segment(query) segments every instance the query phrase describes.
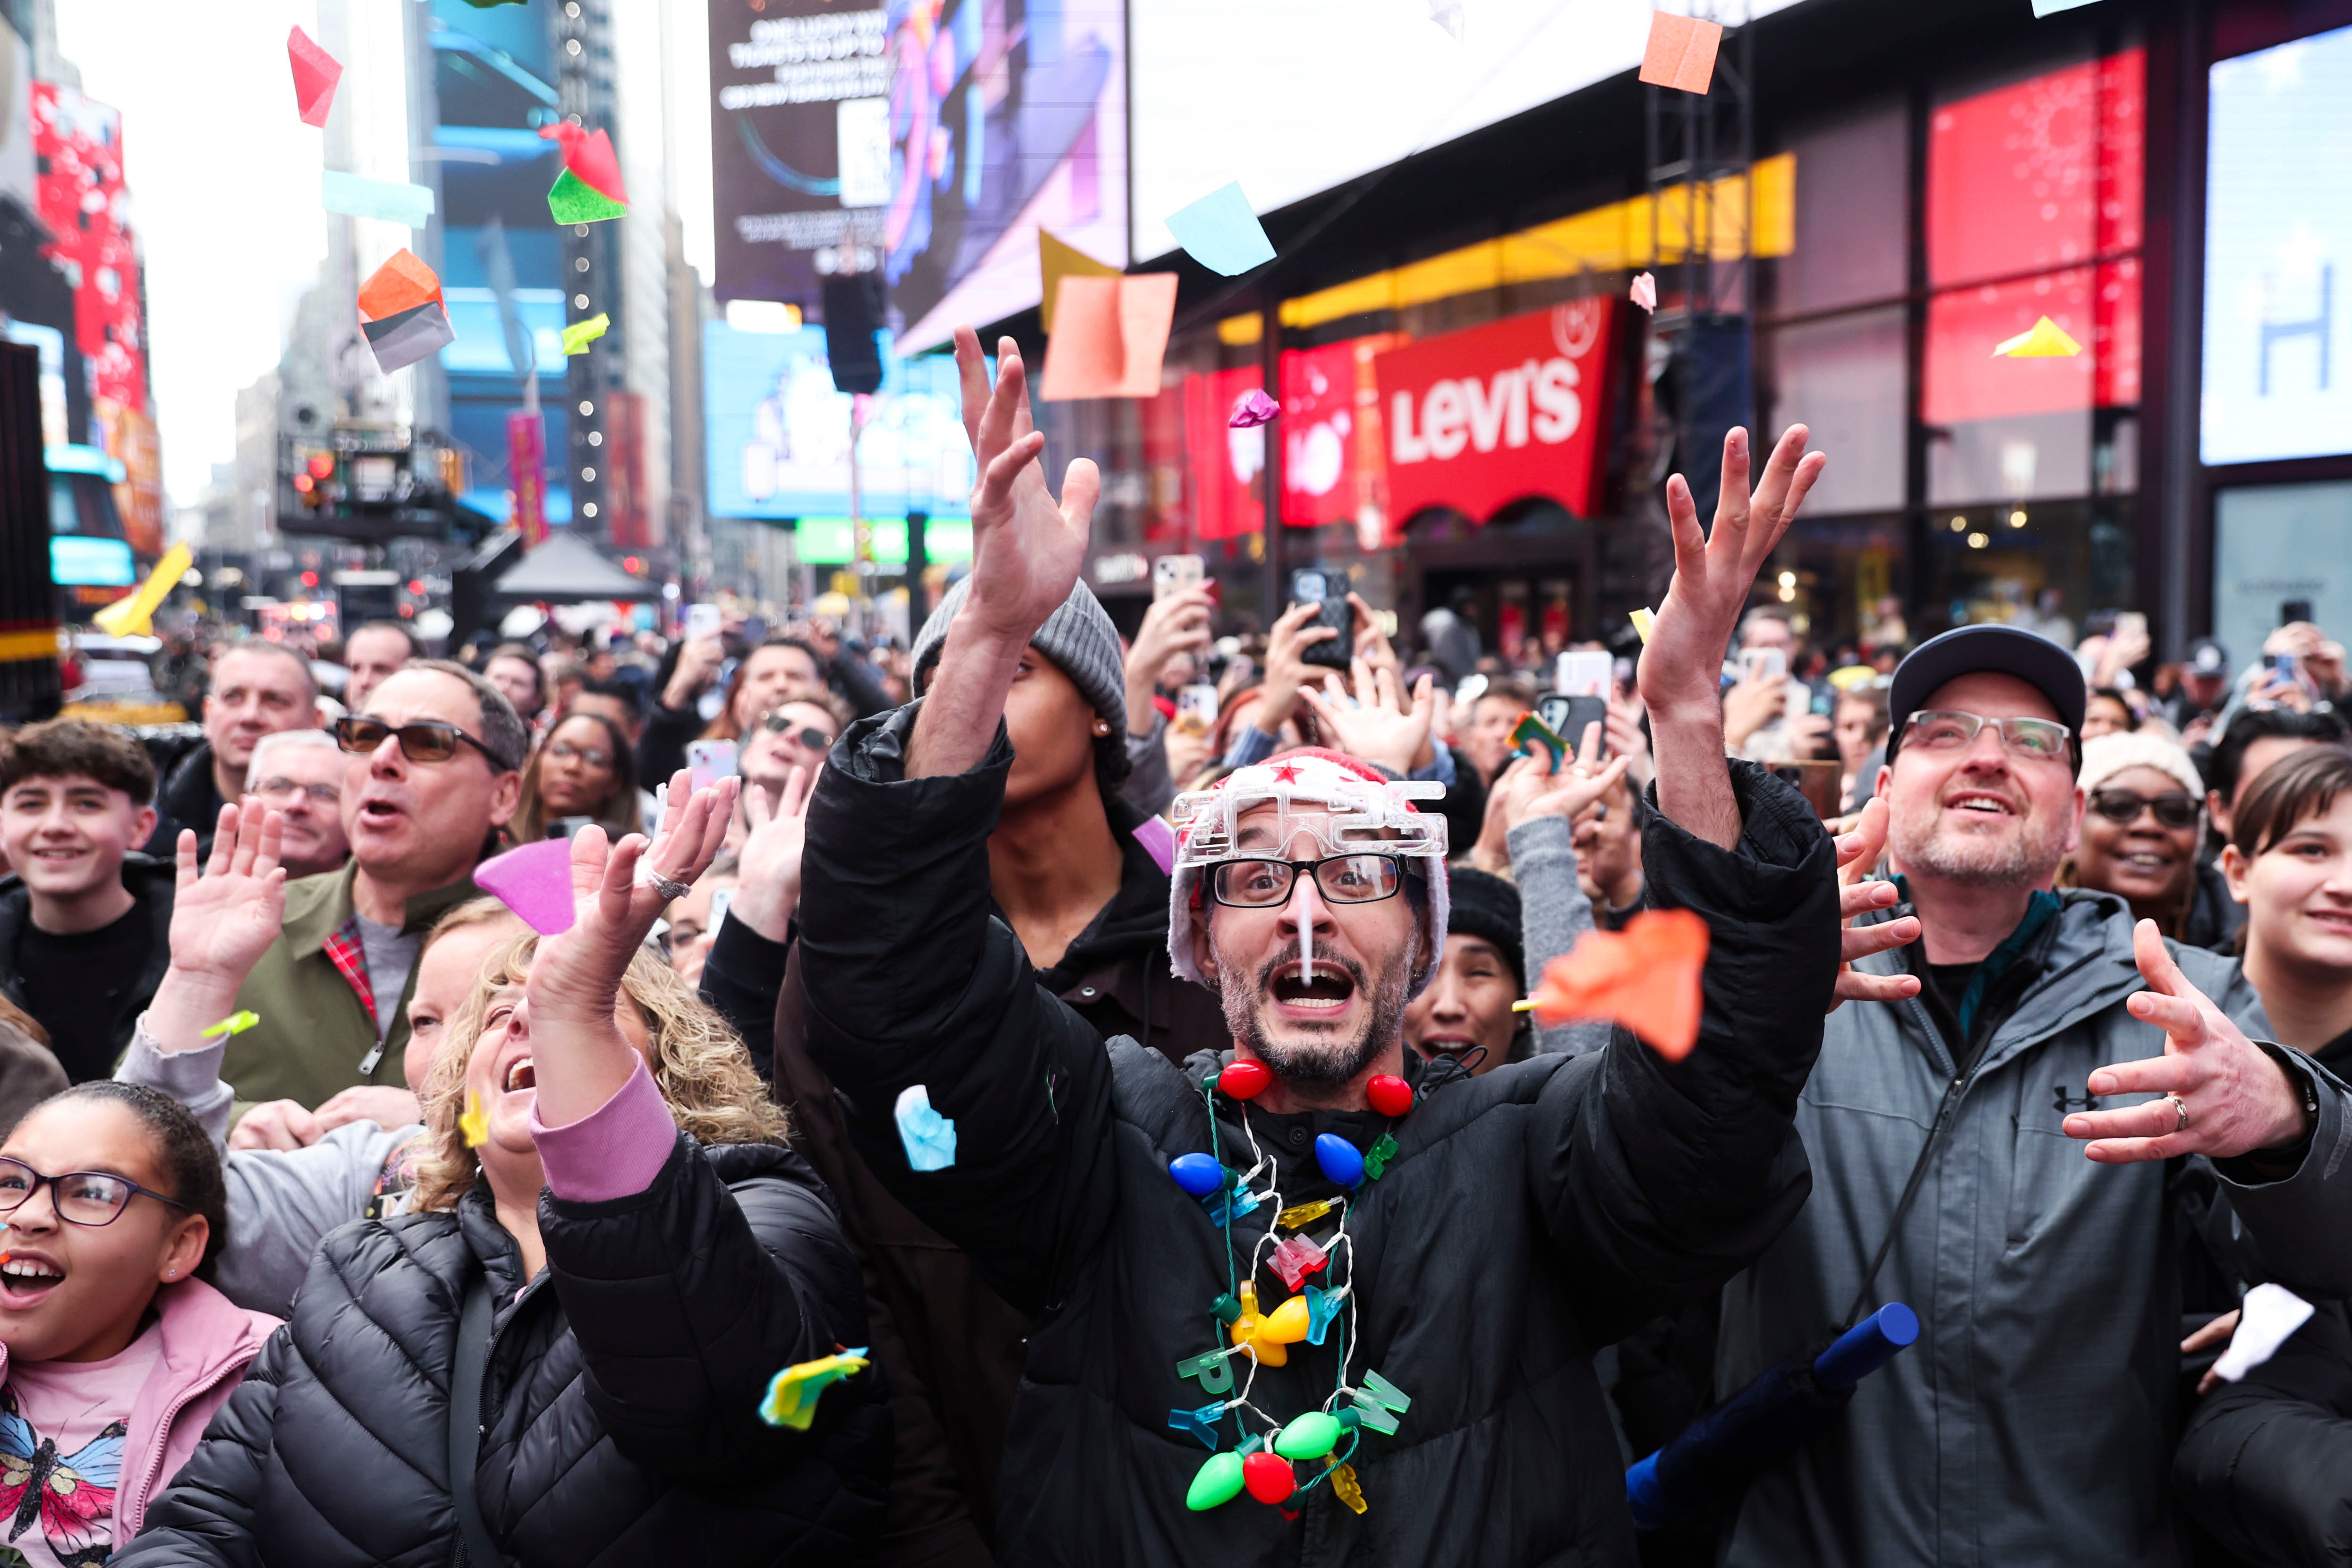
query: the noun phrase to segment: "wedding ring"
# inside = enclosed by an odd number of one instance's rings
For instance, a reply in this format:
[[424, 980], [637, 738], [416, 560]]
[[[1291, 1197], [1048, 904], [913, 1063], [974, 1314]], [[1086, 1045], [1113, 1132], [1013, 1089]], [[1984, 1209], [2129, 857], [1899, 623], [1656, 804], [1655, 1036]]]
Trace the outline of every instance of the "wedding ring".
[[674, 901], [686, 896], [691, 889], [692, 882], [675, 879], [666, 876], [646, 863], [641, 863], [635, 879], [639, 885], [650, 885], [661, 893], [666, 902]]
[[2178, 1123], [2175, 1132], [2186, 1131], [2190, 1124], [2189, 1111], [2182, 1099], [2177, 1093], [2166, 1096], [2175, 1110], [2178, 1117]]

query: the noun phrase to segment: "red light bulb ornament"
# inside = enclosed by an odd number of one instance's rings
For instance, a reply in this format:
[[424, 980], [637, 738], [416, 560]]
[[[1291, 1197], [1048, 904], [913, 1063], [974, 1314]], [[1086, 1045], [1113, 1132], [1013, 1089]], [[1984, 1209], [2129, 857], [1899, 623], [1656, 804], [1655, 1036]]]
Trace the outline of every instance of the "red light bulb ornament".
[[1411, 1110], [1414, 1102], [1414, 1091], [1404, 1079], [1390, 1073], [1372, 1076], [1366, 1087], [1367, 1095], [1372, 1109], [1380, 1114], [1391, 1119], [1402, 1117]]
[[1271, 1079], [1270, 1069], [1255, 1060], [1237, 1059], [1224, 1068], [1217, 1079], [1217, 1089], [1233, 1099], [1244, 1101], [1254, 1099], [1267, 1087]]
[[1287, 1500], [1297, 1490], [1296, 1476], [1290, 1462], [1271, 1452], [1260, 1451], [1249, 1455], [1242, 1461], [1244, 1484], [1251, 1496], [1262, 1503], [1275, 1505]]

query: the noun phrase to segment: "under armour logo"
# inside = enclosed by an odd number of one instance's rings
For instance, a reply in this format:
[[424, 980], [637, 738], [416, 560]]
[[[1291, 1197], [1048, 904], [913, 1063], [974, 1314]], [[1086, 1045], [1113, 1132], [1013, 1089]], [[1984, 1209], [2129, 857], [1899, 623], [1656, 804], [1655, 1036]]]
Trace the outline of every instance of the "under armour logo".
[[2080, 1098], [2071, 1098], [2063, 1084], [2053, 1087], [2054, 1108], [2062, 1116], [2072, 1111], [2090, 1111], [2098, 1110], [2099, 1101], [2097, 1097], [2087, 1092]]

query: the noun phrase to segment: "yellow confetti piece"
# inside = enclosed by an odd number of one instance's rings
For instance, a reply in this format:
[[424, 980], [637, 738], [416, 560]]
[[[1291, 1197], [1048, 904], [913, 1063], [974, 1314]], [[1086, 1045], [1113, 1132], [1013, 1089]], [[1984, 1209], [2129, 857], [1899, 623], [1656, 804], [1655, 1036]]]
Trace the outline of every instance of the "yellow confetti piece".
[[469, 1089], [467, 1095], [467, 1107], [459, 1120], [459, 1126], [467, 1148], [477, 1148], [488, 1142], [489, 1136], [487, 1115], [480, 1103], [478, 1093]]
[[1654, 624], [1654, 616], [1648, 608], [1637, 608], [1630, 612], [1629, 618], [1642, 643], [1645, 645], [1650, 639]]
[[2044, 314], [2028, 331], [1998, 344], [1993, 351], [1993, 357], [2074, 357], [2082, 353], [2082, 346]]
[[566, 357], [585, 353], [590, 343], [604, 335], [610, 325], [609, 314], [601, 312], [593, 317], [565, 326], [562, 332], [562, 347]]
[[241, 1010], [203, 1030], [202, 1037], [207, 1038], [232, 1037], [254, 1026], [259, 1022], [257, 1014], [249, 1010]]
[[804, 1431], [810, 1428], [823, 1389], [869, 1365], [863, 1347], [784, 1368], [773, 1377], [759, 1411], [766, 1423]]
[[1367, 1512], [1368, 1505], [1364, 1498], [1357, 1477], [1350, 1464], [1339, 1464], [1330, 1471], [1329, 1477], [1332, 1492], [1349, 1509], [1360, 1515]]

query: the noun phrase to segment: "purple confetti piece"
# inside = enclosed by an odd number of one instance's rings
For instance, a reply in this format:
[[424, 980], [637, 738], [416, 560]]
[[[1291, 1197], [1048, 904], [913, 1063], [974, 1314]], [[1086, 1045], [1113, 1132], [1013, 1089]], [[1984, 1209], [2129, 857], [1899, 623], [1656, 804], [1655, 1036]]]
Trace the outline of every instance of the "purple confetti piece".
[[473, 879], [478, 888], [498, 898], [535, 931], [543, 935], [556, 935], [572, 928], [576, 917], [570, 867], [571, 845], [567, 840], [555, 839], [530, 843], [486, 860], [477, 867]]
[[1147, 850], [1164, 875], [1172, 875], [1176, 855], [1176, 842], [1172, 827], [1164, 818], [1154, 816], [1148, 819], [1133, 830], [1133, 837]]
[[1229, 421], [1230, 428], [1248, 428], [1265, 425], [1275, 419], [1281, 406], [1263, 390], [1252, 388], [1237, 400]]

